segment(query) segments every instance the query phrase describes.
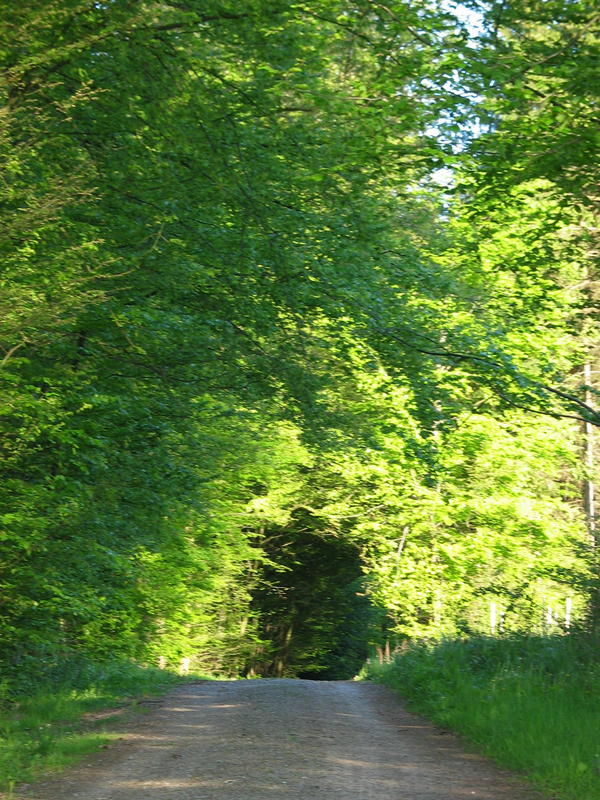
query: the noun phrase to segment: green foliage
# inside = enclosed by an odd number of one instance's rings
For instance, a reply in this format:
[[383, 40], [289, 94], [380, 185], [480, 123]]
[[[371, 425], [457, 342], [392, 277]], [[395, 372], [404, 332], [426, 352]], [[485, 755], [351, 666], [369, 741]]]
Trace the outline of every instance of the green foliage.
[[539, 631], [545, 624], [545, 609], [550, 604], [558, 614], [556, 625], [564, 625], [564, 605], [567, 597], [574, 598], [579, 621], [585, 614], [586, 583], [589, 578], [585, 538], [577, 503], [579, 490], [574, 471], [569, 492], [565, 471], [569, 461], [574, 468], [577, 458], [576, 441], [569, 447], [567, 440], [555, 437], [556, 423], [536, 420], [521, 428], [522, 421], [517, 415], [499, 422], [483, 415], [473, 415], [446, 436], [440, 459], [442, 468], [438, 485], [411, 524], [407, 516], [403, 546], [389, 544], [381, 557], [375, 552], [372, 557], [374, 571], [382, 575], [382, 590], [388, 594], [386, 605], [395, 609], [399, 633], [419, 636], [433, 633], [484, 632], [489, 629], [489, 601], [497, 602], [504, 630]]
[[584, 636], [513, 636], [499, 638], [483, 637], [434, 643], [413, 643], [388, 664], [371, 663], [366, 675], [390, 686], [411, 704], [411, 708], [426, 714], [440, 724], [456, 730], [486, 753], [505, 765], [523, 771], [531, 780], [564, 800], [578, 798], [588, 800], [597, 797], [600, 784], [597, 768], [598, 748], [595, 708], [600, 691], [600, 676], [598, 672], [598, 641]]
[[[586, 616], [593, 568], [579, 497], [579, 417], [597, 418], [583, 397], [579, 372], [596, 324], [588, 309], [591, 204], [582, 200], [592, 177], [583, 157], [592, 145], [587, 80], [594, 48], [585, 29], [587, 8], [568, 3], [533, 24], [530, 6], [513, 3], [495, 34], [488, 21], [475, 44], [446, 7], [337, 0], [288, 4], [255, 0], [245, 8], [204, 0], [89, 3], [78, 0], [39, 0], [0, 11], [0, 168], [1, 331], [0, 336], [1, 557], [0, 622], [2, 670], [11, 684], [71, 659], [135, 658], [234, 674], [244, 671], [352, 673], [368, 643], [381, 646], [387, 637], [482, 630], [489, 599], [503, 604], [506, 630], [537, 630], [544, 608], [570, 597], [576, 619]], [[464, 120], [475, 108], [496, 127], [451, 154], [449, 128], [468, 138]], [[574, 109], [581, 115], [571, 164], [543, 150], [564, 141], [560, 132]], [[491, 65], [515, 75], [535, 54], [526, 89], [512, 76], [495, 100]], [[431, 181], [432, 169], [461, 161], [454, 192], [446, 192]], [[532, 101], [539, 91], [550, 93], [541, 110]], [[570, 47], [551, 54], [565, 31]], [[573, 42], [586, 56], [578, 73]], [[459, 79], [461, 99], [449, 91]]]
[[597, 163], [598, 134], [596, 108], [598, 97], [598, 40], [594, 33], [595, 11], [592, 3], [584, 2], [571, 3], [560, 0], [549, 6], [540, 1], [515, 3], [508, 7], [501, 3], [489, 3], [485, 12], [487, 24], [478, 47], [471, 55], [476, 64], [477, 82], [486, 97], [480, 106], [489, 119], [501, 120], [497, 130], [481, 137], [474, 147], [484, 169], [491, 174], [486, 187], [494, 193], [508, 184], [519, 183], [532, 177], [551, 180], [578, 205], [597, 209], [597, 199], [593, 186], [597, 184]]

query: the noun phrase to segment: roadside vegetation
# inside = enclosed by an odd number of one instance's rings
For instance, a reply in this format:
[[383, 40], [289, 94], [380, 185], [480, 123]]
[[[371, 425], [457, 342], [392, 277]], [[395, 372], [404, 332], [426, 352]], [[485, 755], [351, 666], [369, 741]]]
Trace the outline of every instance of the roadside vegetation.
[[417, 712], [422, 713], [440, 725], [458, 732], [481, 751], [503, 765], [523, 772], [533, 783], [563, 800], [596, 800], [600, 795], [600, 732], [598, 728], [598, 709], [600, 705], [600, 679], [599, 642], [585, 635], [555, 636], [533, 636], [511, 635], [504, 637], [479, 637], [432, 642], [414, 642], [387, 663], [372, 660], [367, 668], [367, 678], [390, 686]]
[[5, 792], [10, 798], [16, 785], [39, 778], [45, 774], [63, 769], [86, 755], [106, 745], [119, 734], [108, 730], [110, 722], [115, 720], [116, 716], [130, 709], [135, 709], [146, 698], [157, 695], [181, 681], [181, 677], [170, 671], [142, 667], [126, 661], [114, 661], [99, 665], [84, 661], [72, 661], [48, 671], [39, 685], [29, 677], [9, 689], [5, 683], [0, 692], [0, 793]]

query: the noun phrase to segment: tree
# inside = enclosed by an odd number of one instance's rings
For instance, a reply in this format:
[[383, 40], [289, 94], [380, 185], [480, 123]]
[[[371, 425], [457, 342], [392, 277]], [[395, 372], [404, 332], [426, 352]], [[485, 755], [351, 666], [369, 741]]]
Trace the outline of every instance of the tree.
[[[324, 0], [316, 5], [255, 0], [242, 9], [228, 3], [42, 0], [4, 11], [0, 50], [4, 72], [0, 121], [0, 160], [7, 176], [0, 211], [5, 323], [2, 335], [4, 581], [1, 625], [12, 666], [81, 652], [97, 659], [113, 653], [141, 658], [194, 658], [198, 666], [235, 672], [256, 663], [259, 648], [272, 653], [286, 671], [339, 667], [349, 614], [360, 613], [365, 637], [381, 645], [381, 608], [399, 633], [436, 630], [437, 596], [469, 572], [480, 554], [457, 542], [476, 528], [491, 525], [495, 550], [486, 563], [505, 594], [521, 585], [533, 604], [541, 595], [514, 565], [532, 541], [549, 540], [542, 559], [550, 587], [563, 590], [555, 564], [571, 555], [579, 523], [569, 516], [568, 536], [551, 538], [552, 516], [568, 516], [554, 489], [536, 529], [519, 505], [520, 491], [539, 509], [534, 471], [557, 475], [553, 448], [532, 454], [528, 475], [509, 492], [510, 524], [497, 515], [473, 523], [469, 515], [483, 486], [497, 502], [505, 475], [500, 464], [495, 480], [456, 481], [457, 461], [470, 459], [470, 438], [513, 453], [500, 417], [505, 410], [519, 442], [544, 426], [513, 409], [596, 420], [593, 410], [566, 377], [578, 359], [580, 296], [563, 289], [579, 276], [580, 235], [565, 235], [580, 221], [561, 193], [585, 183], [583, 166], [569, 185], [532, 168], [525, 181], [507, 180], [505, 195], [493, 194], [483, 147], [517, 136], [509, 126], [478, 138], [464, 158], [474, 164], [453, 202], [429, 181], [431, 169], [451, 157], [429, 132], [432, 125], [460, 124], [460, 107], [444, 88], [459, 62], [465, 86], [482, 86], [493, 46], [509, 61], [525, 56], [490, 36], [471, 48], [448, 10], [398, 3], [391, 7], [361, 0]], [[332, 562], [313, 579], [320, 608], [312, 600], [295, 615], [301, 632], [282, 658], [279, 637], [292, 620], [277, 598], [300, 597], [325, 552]], [[448, 630], [471, 624], [469, 590], [449, 613]], [[567, 463], [571, 455], [570, 419], [555, 428]], [[505, 160], [502, 175], [515, 175], [519, 161]], [[363, 596], [379, 607], [372, 625]], [[411, 558], [419, 586], [403, 570]]]

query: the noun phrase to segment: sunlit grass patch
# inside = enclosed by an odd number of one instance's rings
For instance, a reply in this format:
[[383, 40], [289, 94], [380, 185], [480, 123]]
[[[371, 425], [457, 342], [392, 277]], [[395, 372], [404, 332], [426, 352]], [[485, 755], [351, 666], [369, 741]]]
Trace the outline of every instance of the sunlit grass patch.
[[0, 762], [1, 790], [8, 791], [18, 783], [31, 781], [49, 772], [59, 771], [72, 764], [76, 763], [84, 756], [99, 749], [115, 738], [116, 734], [102, 732], [60, 731], [49, 726], [42, 730], [23, 730], [13, 731], [2, 737], [0, 751]]
[[521, 771], [538, 785], [553, 792], [565, 800], [597, 800], [600, 796], [600, 666], [597, 662], [598, 643], [584, 637], [511, 637], [494, 639], [483, 637], [461, 641], [415, 644], [389, 664], [370, 664], [368, 677], [390, 686], [406, 699], [412, 709], [424, 713], [438, 723], [458, 731], [485, 753], [504, 765]]
[[61, 770], [110, 742], [117, 735], [101, 729], [109, 722], [110, 714], [96, 718], [94, 712], [113, 709], [116, 715], [125, 705], [135, 705], [134, 698], [160, 693], [182, 680], [178, 675], [162, 670], [141, 667], [130, 662], [116, 662], [102, 665], [85, 664], [85, 670], [78, 670], [76, 680], [73, 672], [63, 683], [49, 682], [40, 687], [31, 686], [0, 696], [0, 792], [11, 794], [17, 784], [34, 780], [44, 774]]

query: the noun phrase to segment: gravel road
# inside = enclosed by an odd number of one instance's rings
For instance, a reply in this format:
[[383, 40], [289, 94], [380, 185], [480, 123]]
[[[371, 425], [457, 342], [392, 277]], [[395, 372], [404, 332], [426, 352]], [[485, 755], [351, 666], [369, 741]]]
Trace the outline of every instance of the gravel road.
[[276, 679], [271, 680], [213, 681], [180, 687], [154, 706], [151, 712], [126, 726], [120, 741], [69, 773], [31, 788], [25, 797], [39, 800], [336, 800], [541, 800], [538, 795], [514, 777], [461, 748], [455, 738], [402, 709], [396, 698], [383, 687], [360, 683]]

